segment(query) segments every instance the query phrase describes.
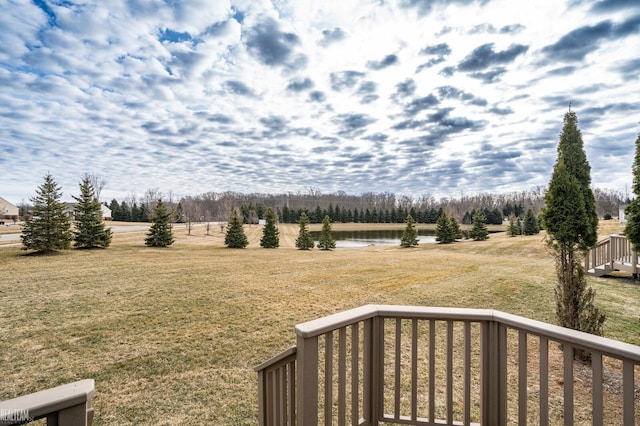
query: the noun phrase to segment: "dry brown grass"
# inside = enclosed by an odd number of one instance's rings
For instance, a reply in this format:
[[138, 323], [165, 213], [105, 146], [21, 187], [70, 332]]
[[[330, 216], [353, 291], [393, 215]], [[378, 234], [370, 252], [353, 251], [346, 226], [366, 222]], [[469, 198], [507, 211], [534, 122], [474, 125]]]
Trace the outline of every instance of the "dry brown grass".
[[[212, 226], [208, 237], [202, 227], [194, 227], [189, 237], [183, 224], [175, 228], [176, 243], [168, 249], [145, 248], [143, 231], [115, 235], [111, 249], [92, 251], [71, 250], [51, 256], [23, 256], [18, 247], [0, 248], [0, 363], [3, 373], [0, 379], [0, 400], [83, 378], [96, 379], [96, 424], [188, 424], [249, 425], [257, 423], [256, 375], [251, 368], [294, 343], [294, 324], [369, 303], [493, 308], [553, 323], [554, 319], [553, 289], [555, 274], [541, 236], [510, 238], [503, 234], [493, 234], [487, 242], [466, 242], [449, 245], [423, 245], [409, 250], [396, 247], [301, 251], [294, 249], [297, 225], [280, 225], [281, 249], [260, 249], [261, 227], [245, 227], [251, 244], [244, 250], [225, 249], [219, 227]], [[631, 280], [589, 279], [598, 293], [597, 300], [609, 317], [606, 327], [607, 336], [640, 345], [640, 289]]]

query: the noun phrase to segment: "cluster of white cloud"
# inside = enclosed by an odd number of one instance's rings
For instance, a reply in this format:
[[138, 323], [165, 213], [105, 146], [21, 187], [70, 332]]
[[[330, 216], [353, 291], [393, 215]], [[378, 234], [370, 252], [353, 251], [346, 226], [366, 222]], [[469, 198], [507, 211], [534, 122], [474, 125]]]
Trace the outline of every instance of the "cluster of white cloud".
[[389, 191], [411, 195], [430, 194], [439, 196], [523, 190], [546, 185], [554, 162], [556, 143], [569, 102], [578, 115], [595, 185], [623, 191], [631, 182], [631, 164], [640, 106], [637, 49], [640, 44], [640, 4], [623, 0], [578, 0], [522, 2], [503, 0], [420, 1], [416, 0], [299, 2], [279, 0], [164, 1], [138, 0], [99, 2], [38, 0], [5, 4], [0, 23], [0, 159], [4, 185], [0, 195], [16, 202], [29, 197], [50, 171], [68, 194], [77, 192], [77, 184], [84, 173], [95, 173], [109, 181], [102, 198], [121, 197], [153, 188], [185, 195], [210, 191], [283, 192], [317, 188], [324, 192], [342, 190], [353, 193]]

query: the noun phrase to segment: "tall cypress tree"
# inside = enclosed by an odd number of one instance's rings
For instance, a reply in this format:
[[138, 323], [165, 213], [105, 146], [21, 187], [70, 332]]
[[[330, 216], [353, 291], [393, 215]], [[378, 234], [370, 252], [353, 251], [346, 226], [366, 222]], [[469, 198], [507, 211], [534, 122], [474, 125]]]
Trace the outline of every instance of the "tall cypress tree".
[[93, 185], [89, 176], [85, 176], [80, 184], [80, 197], [73, 196], [77, 203], [75, 207], [75, 218], [74, 247], [82, 249], [101, 248], [107, 248], [110, 244], [112, 236], [111, 229], [106, 229], [101, 216], [101, 205], [95, 196], [95, 191]]
[[275, 248], [279, 247], [279, 232], [276, 225], [276, 216], [274, 211], [272, 207], [268, 207], [265, 214], [265, 220], [266, 222], [263, 231], [263, 235], [260, 241], [261, 247], [266, 248]]
[[323, 217], [323, 222], [321, 233], [319, 238], [318, 247], [322, 250], [328, 250], [336, 248], [336, 243], [331, 234], [331, 218], [327, 215]]
[[475, 209], [472, 219], [473, 222], [473, 226], [469, 234], [469, 237], [476, 241], [483, 241], [488, 239], [488, 229], [486, 223], [487, 220], [480, 209]]
[[69, 249], [73, 238], [70, 219], [66, 211], [66, 205], [60, 201], [62, 194], [61, 190], [49, 172], [45, 177], [44, 182], [36, 191], [36, 196], [30, 199], [33, 204], [33, 218], [26, 223], [22, 232], [21, 238], [24, 250], [33, 250], [37, 252], [47, 253], [57, 250]]
[[225, 245], [229, 248], [244, 248], [248, 245], [248, 241], [246, 235], [244, 231], [242, 222], [239, 217], [236, 209], [233, 209], [230, 216], [229, 221], [227, 228], [227, 232], [225, 236]]
[[411, 214], [408, 214], [405, 221], [406, 222], [406, 226], [401, 237], [401, 247], [413, 247], [418, 245], [419, 243], [417, 232], [415, 226], [415, 222]]
[[167, 247], [174, 242], [172, 228], [170, 221], [170, 215], [161, 199], [160, 198], [157, 202], [151, 219], [152, 223], [147, 234], [147, 238], [145, 240], [145, 244], [150, 247]]
[[625, 210], [625, 214], [627, 217], [627, 223], [625, 227], [625, 234], [632, 244], [635, 250], [640, 252], [640, 135], [639, 133], [635, 143], [635, 155], [632, 168], [633, 180], [632, 190], [636, 197]]
[[296, 247], [301, 250], [308, 250], [314, 247], [315, 243], [308, 228], [308, 223], [309, 223], [307, 215], [303, 211], [300, 216], [299, 222], [299, 234], [295, 242]]
[[[548, 234], [547, 242], [553, 250], [558, 281], [555, 289], [556, 305], [556, 315], [561, 326], [598, 335], [602, 335], [602, 328], [605, 318], [594, 304], [595, 292], [586, 285], [585, 273], [582, 264], [582, 253], [597, 241], [597, 218], [593, 193], [590, 188], [590, 168], [583, 149], [580, 132], [577, 128], [577, 119], [574, 112], [569, 111], [565, 116], [564, 123], [558, 147], [558, 155], [545, 198], [545, 207], [542, 213], [542, 219]], [[588, 360], [590, 355], [581, 350], [574, 350], [574, 356], [579, 359]]]
[[586, 156], [584, 149], [581, 132], [578, 128], [578, 120], [575, 112], [569, 110], [564, 117], [564, 125], [560, 137], [558, 148], [558, 156], [562, 155], [563, 161], [570, 176], [575, 178], [582, 194], [586, 217], [575, 230], [579, 239], [579, 249], [585, 251], [594, 246], [597, 241], [598, 218], [596, 210], [595, 198], [591, 186], [591, 179], [590, 174], [591, 168]]

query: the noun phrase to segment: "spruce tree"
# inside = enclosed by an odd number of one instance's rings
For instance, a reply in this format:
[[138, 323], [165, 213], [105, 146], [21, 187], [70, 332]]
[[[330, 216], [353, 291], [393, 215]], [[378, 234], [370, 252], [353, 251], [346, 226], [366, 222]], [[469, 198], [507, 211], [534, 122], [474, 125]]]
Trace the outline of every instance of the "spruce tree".
[[261, 247], [266, 248], [275, 248], [279, 247], [279, 232], [276, 225], [276, 216], [274, 211], [272, 207], [268, 207], [265, 214], [265, 220], [266, 222], [263, 231], [263, 235], [260, 241]]
[[33, 218], [25, 223], [21, 237], [24, 250], [33, 250], [37, 252], [47, 253], [59, 250], [69, 249], [73, 238], [70, 219], [66, 211], [66, 205], [60, 201], [62, 195], [61, 188], [57, 185], [50, 173], [44, 177], [44, 182], [36, 191], [36, 196], [30, 199], [33, 205]]
[[452, 213], [449, 217], [450, 224], [450, 228], [453, 235], [454, 240], [463, 238], [463, 234], [459, 224], [457, 220]]
[[[602, 328], [605, 318], [594, 304], [595, 292], [587, 286], [582, 260], [582, 253], [597, 241], [597, 221], [594, 225], [593, 218], [597, 219], [593, 194], [588, 186], [590, 182], [589, 172], [590, 168], [583, 150], [580, 132], [577, 128], [577, 119], [574, 113], [570, 111], [565, 116], [563, 129], [558, 147], [558, 155], [545, 198], [545, 207], [542, 213], [543, 222], [548, 235], [547, 241], [553, 252], [558, 282], [555, 289], [556, 307], [556, 315], [561, 326], [602, 336]], [[581, 350], [575, 350], [574, 355], [577, 359], [588, 360], [590, 355]]]
[[229, 248], [245, 248], [248, 244], [248, 240], [244, 231], [242, 222], [239, 217], [236, 209], [233, 209], [230, 216], [229, 221], [227, 228], [227, 232], [225, 236], [225, 245]]
[[523, 235], [534, 235], [539, 233], [540, 231], [538, 219], [533, 212], [533, 211], [530, 207], [525, 215], [523, 227]]
[[303, 212], [302, 212], [298, 221], [299, 225], [299, 234], [295, 242], [296, 247], [301, 250], [308, 250], [313, 248], [315, 244], [310, 232], [308, 228], [308, 223], [309, 223], [307, 215]]
[[89, 176], [85, 176], [79, 185], [80, 189], [80, 197], [73, 196], [77, 203], [75, 206], [75, 222], [74, 241], [74, 247], [79, 249], [106, 248], [110, 245], [112, 234], [111, 229], [106, 229], [101, 216], [101, 205], [95, 196], [95, 191], [93, 185]]
[[406, 225], [405, 229], [401, 237], [401, 241], [400, 246], [403, 247], [411, 247], [418, 246], [419, 242], [416, 228], [414, 219], [411, 214], [408, 214], [405, 221]]
[[118, 221], [122, 220], [121, 217], [120, 206], [116, 199], [112, 199], [111, 203], [109, 205], [110, 210], [111, 208], [112, 220], [114, 221]]
[[445, 244], [454, 242], [456, 237], [454, 232], [456, 232], [452, 228], [452, 224], [450, 219], [447, 215], [446, 212], [442, 212], [438, 218], [436, 222], [436, 241]]
[[483, 241], [488, 239], [488, 229], [486, 223], [486, 217], [482, 213], [481, 209], [475, 209], [472, 219], [473, 221], [473, 226], [469, 234], [469, 237], [476, 241]]
[[151, 219], [152, 223], [144, 243], [150, 247], [168, 247], [174, 242], [172, 228], [170, 221], [170, 215], [161, 199], [160, 198], [157, 202]]
[[639, 133], [635, 143], [635, 155], [632, 169], [633, 181], [632, 190], [636, 197], [625, 210], [625, 214], [627, 217], [627, 223], [625, 227], [625, 235], [631, 242], [636, 251], [640, 252], [640, 135]]
[[322, 228], [321, 233], [319, 238], [318, 247], [322, 250], [328, 250], [336, 248], [336, 243], [331, 234], [331, 219], [327, 214], [323, 219], [322, 224]]
[[509, 221], [509, 225], [507, 231], [508, 235], [511, 237], [515, 237], [516, 235], [520, 235], [520, 229], [516, 220], [515, 216], [511, 215]]

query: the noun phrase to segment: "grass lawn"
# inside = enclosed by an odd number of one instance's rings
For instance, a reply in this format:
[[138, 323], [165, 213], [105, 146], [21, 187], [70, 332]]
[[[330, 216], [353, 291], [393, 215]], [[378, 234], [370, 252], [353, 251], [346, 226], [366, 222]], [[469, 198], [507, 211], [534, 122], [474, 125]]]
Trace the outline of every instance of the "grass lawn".
[[[294, 246], [298, 225], [280, 225], [281, 249], [262, 249], [259, 245], [261, 226], [245, 227], [250, 243], [246, 250], [225, 249], [219, 227], [212, 226], [208, 237], [202, 227], [194, 227], [189, 237], [183, 224], [174, 228], [176, 241], [170, 248], [158, 249], [144, 247], [145, 231], [116, 234], [110, 249], [86, 251], [71, 250], [48, 256], [26, 256], [17, 245], [0, 245], [0, 361], [0, 400], [85, 378], [96, 379], [95, 425], [136, 424], [187, 424], [252, 425], [257, 423], [256, 375], [252, 368], [295, 343], [295, 324], [368, 303], [492, 308], [548, 322], [555, 322], [553, 290], [555, 283], [554, 265], [544, 245], [543, 235], [510, 238], [502, 231], [484, 242], [467, 241], [450, 245], [429, 244], [410, 249], [375, 246], [353, 249], [298, 251]], [[606, 314], [605, 336], [640, 345], [640, 287], [629, 279], [588, 278], [597, 292], [596, 301]], [[617, 222], [603, 222], [601, 236], [622, 231]], [[358, 226], [336, 224], [333, 229]]]

